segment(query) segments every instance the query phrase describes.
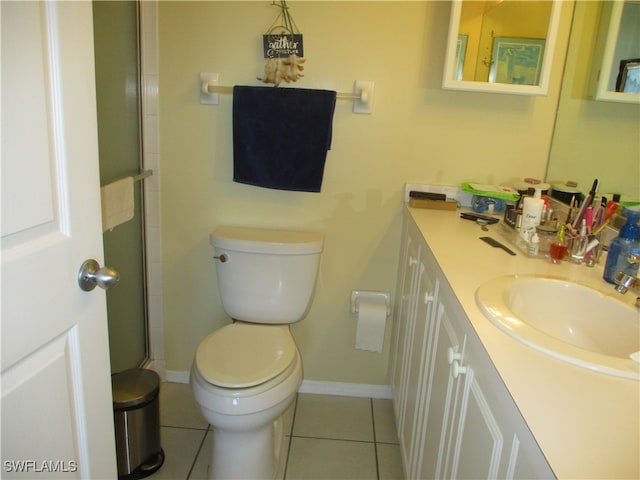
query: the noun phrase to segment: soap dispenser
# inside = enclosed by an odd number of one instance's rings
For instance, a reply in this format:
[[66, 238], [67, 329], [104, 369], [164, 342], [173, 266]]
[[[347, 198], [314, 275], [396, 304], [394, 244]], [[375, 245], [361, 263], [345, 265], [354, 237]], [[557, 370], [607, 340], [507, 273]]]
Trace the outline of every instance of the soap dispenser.
[[637, 224], [640, 217], [640, 211], [627, 209], [623, 209], [623, 214], [626, 216], [627, 220], [620, 230], [619, 236], [612, 241], [607, 256], [603, 277], [609, 283], [615, 284], [615, 277], [619, 272], [623, 272], [629, 275], [637, 276], [638, 272], [638, 264], [629, 263], [627, 258], [631, 250], [640, 249], [640, 226]]

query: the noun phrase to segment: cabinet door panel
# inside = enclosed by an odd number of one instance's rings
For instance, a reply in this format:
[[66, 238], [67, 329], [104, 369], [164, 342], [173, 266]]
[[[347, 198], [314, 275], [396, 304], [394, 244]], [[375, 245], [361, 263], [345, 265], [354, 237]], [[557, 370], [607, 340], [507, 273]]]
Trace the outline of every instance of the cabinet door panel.
[[505, 478], [510, 479], [539, 478], [555, 478], [553, 472], [547, 468], [544, 462], [541, 462], [540, 455], [538, 454], [537, 445], [535, 447], [523, 448], [518, 437], [514, 434], [512, 445], [506, 476]]
[[[394, 322], [392, 332], [390, 377], [390, 381], [392, 388], [394, 403], [394, 408], [399, 406], [397, 397], [399, 393], [402, 363], [402, 350], [404, 339], [404, 327], [406, 315], [407, 305], [409, 301], [411, 277], [411, 271], [409, 267], [409, 245], [416, 242], [409, 233], [409, 222], [405, 221], [401, 243], [402, 247], [401, 256], [400, 254], [396, 290], [395, 294], [396, 304], [394, 310]], [[398, 410], [395, 410], [396, 418], [397, 419]]]
[[406, 446], [402, 450], [406, 468], [408, 461], [409, 444], [403, 442], [406, 435], [405, 431], [409, 426], [406, 421], [408, 391], [411, 386], [409, 382], [410, 363], [413, 350], [413, 338], [415, 330], [416, 316], [417, 291], [419, 284], [419, 258], [420, 252], [419, 243], [409, 235], [407, 242], [407, 251], [403, 291], [398, 319], [397, 365], [395, 375], [396, 388], [394, 388], [394, 406], [399, 438]]
[[421, 436], [420, 443], [420, 448], [423, 453], [421, 460], [416, 469], [420, 474], [416, 477], [428, 479], [447, 477], [446, 459], [452, 455], [453, 447], [453, 428], [451, 420], [460, 398], [460, 382], [452, 377], [450, 373], [451, 368], [448, 359], [448, 352], [450, 348], [455, 352], [461, 352], [464, 348], [447, 316], [443, 303], [438, 303], [432, 322], [433, 340], [426, 353], [430, 360], [429, 369], [426, 373], [425, 392], [425, 400], [420, 427]]
[[[405, 468], [410, 471], [411, 458], [414, 454], [413, 441], [417, 409], [419, 388], [419, 374], [424, 368], [423, 344], [428, 332], [426, 326], [426, 310], [424, 302], [420, 302], [420, 293], [418, 293], [413, 309], [408, 318], [406, 362], [403, 374], [406, 380], [402, 430], [400, 437], [401, 444], [406, 445], [406, 452], [408, 456], [405, 460]], [[418, 273], [416, 285], [418, 292], [422, 291], [421, 284], [423, 280], [424, 264], [418, 264]]]
[[452, 474], [454, 478], [466, 479], [489, 478], [497, 478], [500, 461], [504, 445], [503, 436], [498, 424], [475, 377], [472, 367], [467, 365], [465, 375], [465, 392], [461, 406], [461, 411], [457, 443]]
[[407, 414], [405, 422], [410, 428], [406, 430], [405, 444], [411, 445], [409, 456], [409, 464], [408, 469], [410, 478], [415, 478], [420, 466], [423, 451], [422, 447], [424, 434], [422, 427], [425, 409], [429, 404], [428, 386], [430, 382], [428, 374], [431, 364], [431, 357], [429, 353], [432, 349], [435, 322], [433, 320], [436, 312], [437, 300], [437, 281], [428, 275], [425, 264], [421, 262], [419, 268], [418, 299], [416, 313], [416, 323], [413, 338], [414, 345], [410, 364], [409, 383], [412, 387], [407, 400]]

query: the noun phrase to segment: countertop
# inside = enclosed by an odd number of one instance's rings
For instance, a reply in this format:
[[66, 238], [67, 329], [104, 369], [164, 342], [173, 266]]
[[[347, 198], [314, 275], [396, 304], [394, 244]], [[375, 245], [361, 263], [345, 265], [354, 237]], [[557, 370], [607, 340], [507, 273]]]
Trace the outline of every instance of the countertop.
[[[601, 479], [640, 478], [640, 382], [591, 371], [554, 358], [524, 345], [501, 331], [488, 320], [476, 305], [475, 292], [482, 283], [498, 276], [513, 274], [538, 274], [558, 276], [588, 285], [604, 292], [620, 296], [620, 300], [632, 304], [636, 297], [631, 291], [624, 295], [615, 292], [613, 286], [601, 279], [605, 257], [600, 259], [600, 264], [592, 268], [567, 262], [555, 265], [544, 259], [530, 258], [510, 244], [499, 232], [500, 224], [490, 226], [487, 233], [473, 222], [459, 218], [459, 211], [431, 210], [407, 207], [480, 339], [553, 470], [558, 478], [596, 478]], [[518, 253], [512, 256], [479, 240], [480, 236], [491, 236]]]

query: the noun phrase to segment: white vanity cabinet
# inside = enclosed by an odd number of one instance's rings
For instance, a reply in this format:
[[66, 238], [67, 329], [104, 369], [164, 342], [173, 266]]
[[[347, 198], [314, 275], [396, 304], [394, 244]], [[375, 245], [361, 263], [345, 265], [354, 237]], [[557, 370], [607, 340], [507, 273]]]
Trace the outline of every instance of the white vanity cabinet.
[[408, 214], [405, 218], [398, 283], [396, 318], [394, 323], [391, 379], [395, 414], [406, 478], [554, 478], [553, 473], [497, 372], [425, 241]]

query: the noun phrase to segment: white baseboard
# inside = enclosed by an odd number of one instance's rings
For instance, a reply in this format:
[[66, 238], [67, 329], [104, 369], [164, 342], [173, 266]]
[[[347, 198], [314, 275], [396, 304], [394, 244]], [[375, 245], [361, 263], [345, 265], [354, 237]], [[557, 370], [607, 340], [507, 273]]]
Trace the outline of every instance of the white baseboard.
[[175, 371], [165, 370], [166, 382], [177, 383], [182, 383], [186, 384], [189, 383], [190, 371]]
[[[308, 380], [303, 380], [299, 393], [306, 393], [330, 395], [371, 398], [388, 399], [392, 399], [392, 394], [390, 385], [378, 385], [320, 381]], [[189, 383], [189, 371], [174, 371], [166, 370], [166, 381], [174, 383]]]
[[299, 390], [300, 393], [307, 393], [333, 395], [343, 396], [371, 398], [388, 399], [392, 399], [392, 394], [390, 385], [381, 385], [361, 384], [337, 382], [332, 382], [304, 380]]

